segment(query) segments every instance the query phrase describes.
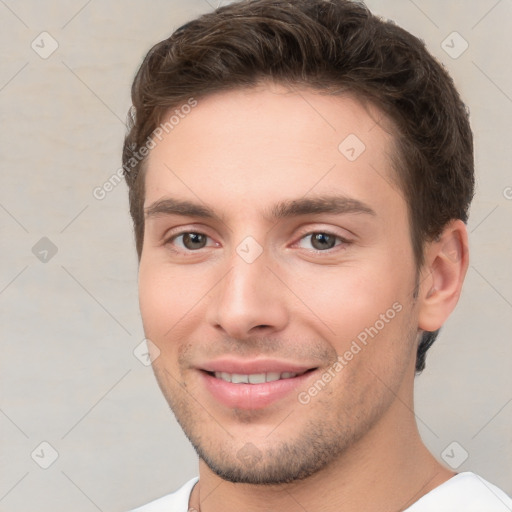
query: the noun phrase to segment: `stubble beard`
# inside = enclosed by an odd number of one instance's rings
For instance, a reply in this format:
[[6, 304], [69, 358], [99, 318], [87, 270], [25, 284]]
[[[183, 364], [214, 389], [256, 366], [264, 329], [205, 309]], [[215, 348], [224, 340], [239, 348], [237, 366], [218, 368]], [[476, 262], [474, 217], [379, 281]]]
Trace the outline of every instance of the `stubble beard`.
[[[155, 376], [166, 399], [178, 422], [201, 460], [205, 462], [211, 471], [224, 480], [231, 482], [258, 485], [278, 485], [303, 480], [327, 468], [342, 457], [344, 453], [360, 439], [365, 436], [386, 410], [390, 404], [381, 402], [377, 405], [370, 406], [367, 398], [362, 397], [348, 409], [336, 416], [318, 414], [303, 424], [298, 432], [294, 420], [295, 416], [307, 414], [309, 405], [299, 404], [275, 431], [269, 434], [264, 445], [256, 441], [252, 442], [249, 433], [247, 439], [241, 440], [235, 438], [212, 416], [177, 383], [165, 375], [166, 370], [154, 368]], [[250, 412], [234, 410], [234, 414], [240, 416], [250, 429]], [[332, 396], [326, 396], [324, 404], [326, 410], [332, 409]], [[283, 429], [286, 425], [290, 431], [289, 439], [283, 439]], [[272, 443], [272, 436], [278, 441]]]

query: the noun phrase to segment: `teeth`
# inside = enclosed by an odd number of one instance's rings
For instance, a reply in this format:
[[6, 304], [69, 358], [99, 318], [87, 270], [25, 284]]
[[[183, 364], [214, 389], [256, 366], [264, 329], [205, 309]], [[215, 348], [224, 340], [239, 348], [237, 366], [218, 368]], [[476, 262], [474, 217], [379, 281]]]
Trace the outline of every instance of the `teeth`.
[[280, 379], [280, 373], [274, 372], [270, 372], [266, 374], [266, 381], [269, 382], [276, 381]]
[[272, 372], [255, 374], [231, 374], [224, 372], [215, 372], [215, 377], [223, 380], [227, 382], [238, 384], [242, 383], [247, 384], [258, 384], [276, 381], [282, 379], [287, 379], [292, 378], [298, 375], [297, 373], [287, 372], [280, 373], [276, 372]]
[[265, 373], [261, 373], [261, 374], [250, 374], [248, 380], [250, 384], [256, 384], [265, 383], [266, 381], [266, 377]]
[[248, 375], [236, 374], [232, 374], [231, 378], [231, 382], [236, 384], [241, 383], [249, 383], [249, 377]]

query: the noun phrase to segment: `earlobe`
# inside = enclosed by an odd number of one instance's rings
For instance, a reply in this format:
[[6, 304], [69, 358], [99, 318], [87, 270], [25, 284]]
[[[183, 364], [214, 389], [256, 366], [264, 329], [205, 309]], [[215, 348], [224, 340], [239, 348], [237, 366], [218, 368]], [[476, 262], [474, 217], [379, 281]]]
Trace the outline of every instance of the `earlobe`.
[[425, 252], [425, 261], [420, 275], [419, 298], [419, 328], [426, 331], [435, 331], [442, 326], [457, 304], [469, 263], [469, 257], [468, 238], [466, 226], [462, 220], [458, 219], [450, 222], [437, 239], [427, 245]]

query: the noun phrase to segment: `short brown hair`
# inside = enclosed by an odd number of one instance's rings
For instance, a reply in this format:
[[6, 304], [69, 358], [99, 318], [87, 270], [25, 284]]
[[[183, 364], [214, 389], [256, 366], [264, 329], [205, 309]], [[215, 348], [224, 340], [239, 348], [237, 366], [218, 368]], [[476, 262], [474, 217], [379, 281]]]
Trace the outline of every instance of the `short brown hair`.
[[[473, 143], [468, 112], [446, 70], [426, 49], [423, 42], [395, 24], [375, 16], [361, 3], [348, 0], [244, 0], [219, 8], [188, 23], [151, 48], [138, 71], [132, 86], [132, 107], [128, 119], [128, 130], [123, 147], [123, 166], [129, 190], [130, 212], [133, 220], [138, 256], [141, 256], [144, 233], [144, 159], [139, 153], [169, 110], [210, 94], [235, 88], [253, 87], [268, 79], [284, 85], [299, 86], [331, 94], [350, 94], [374, 104], [386, 114], [394, 127], [395, 151], [393, 158], [399, 183], [408, 205], [412, 245], [418, 270], [423, 263], [424, 244], [435, 239], [451, 219], [461, 219], [467, 223], [469, 206], [474, 192]], [[437, 336], [436, 332], [424, 332], [418, 348], [416, 371], [424, 370], [426, 352]]]

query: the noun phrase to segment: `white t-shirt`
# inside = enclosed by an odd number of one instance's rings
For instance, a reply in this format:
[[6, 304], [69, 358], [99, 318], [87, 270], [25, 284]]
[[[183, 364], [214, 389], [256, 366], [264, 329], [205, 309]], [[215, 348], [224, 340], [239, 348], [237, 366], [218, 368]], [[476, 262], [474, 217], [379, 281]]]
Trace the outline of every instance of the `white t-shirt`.
[[[404, 512], [512, 512], [512, 499], [497, 487], [472, 472], [463, 472], [454, 476], [422, 497]], [[146, 505], [133, 510], [130, 512], [188, 512], [188, 505], [191, 492], [198, 479], [197, 477], [190, 480], [175, 492], [158, 499]]]

